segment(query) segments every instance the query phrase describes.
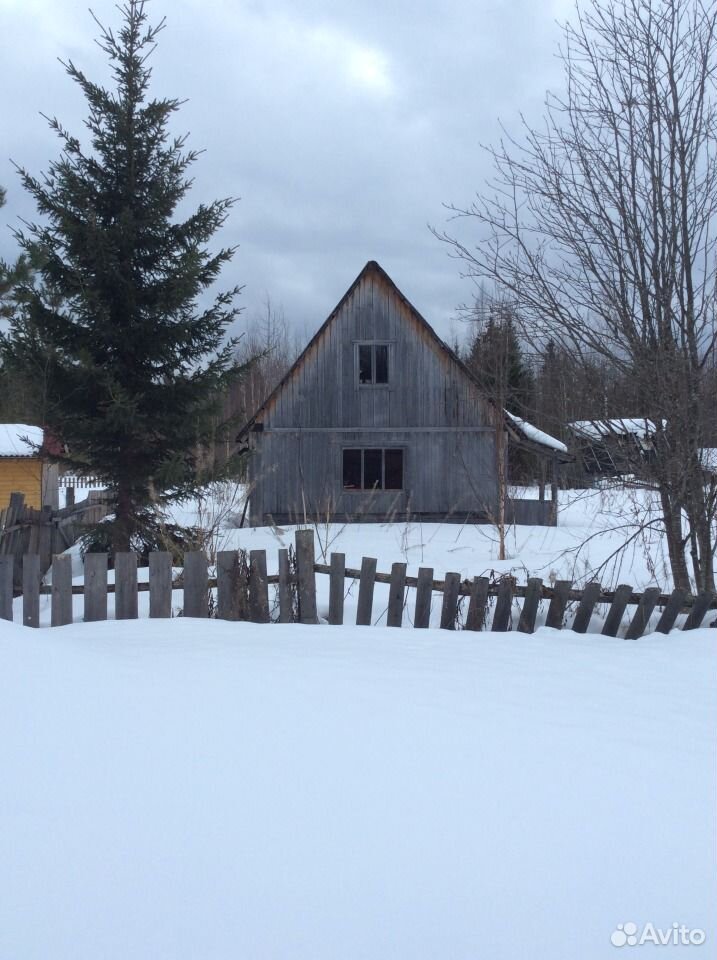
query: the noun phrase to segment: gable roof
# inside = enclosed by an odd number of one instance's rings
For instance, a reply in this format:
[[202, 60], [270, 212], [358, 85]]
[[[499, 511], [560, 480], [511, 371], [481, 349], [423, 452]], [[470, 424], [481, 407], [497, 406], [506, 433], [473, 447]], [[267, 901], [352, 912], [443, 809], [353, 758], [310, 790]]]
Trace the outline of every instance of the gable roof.
[[[494, 401], [484, 395], [479, 381], [463, 361], [438, 335], [433, 328], [401, 291], [390, 277], [376, 261], [370, 260], [365, 265], [336, 306], [280, 381], [246, 424], [241, 428], [236, 437], [237, 441], [241, 439], [270, 407], [332, 322], [359, 285], [367, 277], [373, 275], [377, 277], [388, 287], [389, 293], [397, 298], [408, 310], [414, 320], [434, 343], [435, 347], [453, 363], [474, 386], [484, 401], [495, 407]], [[517, 443], [537, 451], [548, 449], [553, 455], [556, 451], [556, 445], [561, 452], [566, 449], [563, 444], [544, 434], [537, 436], [540, 431], [533, 430], [532, 436], [521, 430], [519, 424], [504, 410], [504, 420], [510, 436]]]
[[438, 348], [455, 363], [480, 391], [480, 387], [474, 376], [463, 362], [438, 335], [431, 326], [400, 290], [391, 278], [376, 261], [370, 260], [365, 265], [336, 306], [308, 343], [296, 360], [269, 395], [238, 433], [237, 440], [244, 436], [261, 416], [274, 402], [284, 387], [304, 361], [307, 356], [362, 281], [372, 273], [388, 286], [389, 292], [401, 301], [407, 308], [414, 319], [426, 332]]

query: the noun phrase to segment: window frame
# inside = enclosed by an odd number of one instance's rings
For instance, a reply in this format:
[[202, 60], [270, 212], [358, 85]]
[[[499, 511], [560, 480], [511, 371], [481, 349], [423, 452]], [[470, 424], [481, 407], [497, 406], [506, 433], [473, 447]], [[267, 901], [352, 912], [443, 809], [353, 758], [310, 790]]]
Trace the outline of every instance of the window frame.
[[[406, 447], [401, 445], [376, 446], [368, 445], [363, 446], [353, 445], [346, 445], [341, 448], [342, 493], [347, 494], [387, 493], [392, 494], [405, 492], [406, 460]], [[365, 451], [379, 450], [381, 454], [381, 486], [370, 487], [364, 486], [365, 470]], [[344, 482], [344, 458], [347, 451], [360, 451], [361, 455], [360, 465], [361, 487], [345, 487]], [[386, 488], [386, 454], [388, 452], [401, 452], [401, 487]]]
[[[360, 389], [388, 389], [391, 385], [393, 366], [393, 341], [376, 339], [378, 340], [363, 340], [355, 341], [354, 360], [354, 378], [356, 387]], [[370, 347], [372, 351], [371, 367], [372, 371], [372, 382], [361, 382], [360, 352], [362, 347]], [[387, 382], [376, 382], [376, 347], [386, 346]]]

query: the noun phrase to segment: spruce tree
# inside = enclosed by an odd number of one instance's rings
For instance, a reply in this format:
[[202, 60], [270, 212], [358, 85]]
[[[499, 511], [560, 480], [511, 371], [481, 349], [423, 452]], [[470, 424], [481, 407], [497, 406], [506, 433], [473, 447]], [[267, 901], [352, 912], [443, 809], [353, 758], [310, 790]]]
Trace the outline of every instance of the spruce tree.
[[148, 25], [144, 0], [130, 0], [120, 8], [122, 20], [118, 33], [100, 26], [99, 46], [107, 53], [113, 78], [111, 91], [89, 80], [71, 61], [63, 64], [69, 77], [80, 86], [88, 105], [88, 148], [53, 118], [49, 124], [61, 141], [62, 154], [39, 179], [19, 167], [22, 182], [34, 199], [43, 221], [18, 234], [19, 243], [38, 269], [34, 282], [23, 285], [21, 311], [0, 346], [6, 364], [22, 372], [43, 368], [46, 378], [45, 426], [65, 450], [64, 462], [71, 469], [90, 472], [107, 482], [115, 513], [109, 544], [116, 551], [151, 543], [155, 507], [187, 496], [200, 485], [201, 444], [208, 439], [221, 394], [237, 371], [232, 362], [234, 342], [225, 340], [227, 327], [237, 313], [233, 305], [238, 288], [212, 296], [206, 293], [235, 250], [208, 251], [207, 245], [225, 220], [233, 201], [226, 199], [200, 205], [184, 220], [174, 214], [192, 185], [186, 173], [198, 154], [185, 148], [186, 137], [170, 135], [169, 123], [181, 102], [174, 99], [150, 99], [148, 58], [165, 23]]

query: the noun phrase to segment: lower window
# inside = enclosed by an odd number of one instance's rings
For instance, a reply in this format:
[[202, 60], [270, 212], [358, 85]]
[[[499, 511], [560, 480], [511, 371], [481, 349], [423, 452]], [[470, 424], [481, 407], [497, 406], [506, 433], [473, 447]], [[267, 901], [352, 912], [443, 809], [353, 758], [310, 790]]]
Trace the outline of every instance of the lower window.
[[348, 490], [403, 490], [403, 450], [394, 448], [348, 448], [343, 450], [343, 489]]

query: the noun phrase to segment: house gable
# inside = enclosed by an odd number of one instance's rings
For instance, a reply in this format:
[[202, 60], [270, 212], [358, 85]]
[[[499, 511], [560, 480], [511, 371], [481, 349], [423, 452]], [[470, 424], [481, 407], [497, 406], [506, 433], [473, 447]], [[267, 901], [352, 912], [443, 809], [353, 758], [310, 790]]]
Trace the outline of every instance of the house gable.
[[[376, 261], [369, 262], [289, 371], [242, 433], [252, 424], [260, 423], [263, 429], [454, 428], [486, 428], [491, 424], [490, 408], [467, 369], [404, 296]], [[362, 385], [358, 381], [358, 349], [360, 344], [387, 345], [389, 370], [387, 384]]]

